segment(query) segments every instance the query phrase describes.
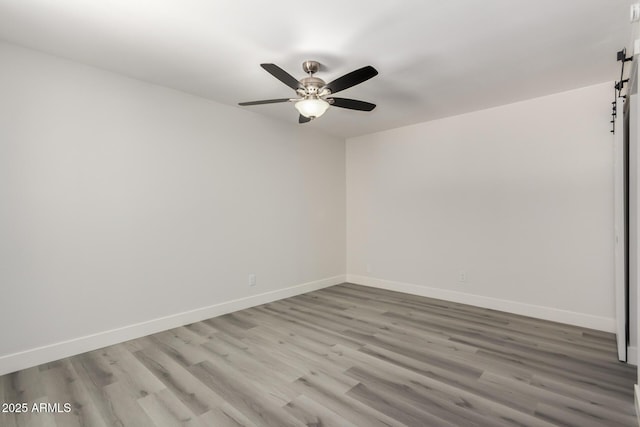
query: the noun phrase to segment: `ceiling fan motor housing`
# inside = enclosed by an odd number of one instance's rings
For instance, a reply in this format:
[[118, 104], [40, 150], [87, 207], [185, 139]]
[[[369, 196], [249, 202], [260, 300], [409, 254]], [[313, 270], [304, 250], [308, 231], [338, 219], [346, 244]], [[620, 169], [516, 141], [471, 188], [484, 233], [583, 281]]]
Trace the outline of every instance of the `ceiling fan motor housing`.
[[304, 95], [319, 95], [319, 90], [327, 84], [321, 79], [316, 77], [310, 76], [300, 80], [300, 84], [304, 87], [303, 92], [304, 90]]

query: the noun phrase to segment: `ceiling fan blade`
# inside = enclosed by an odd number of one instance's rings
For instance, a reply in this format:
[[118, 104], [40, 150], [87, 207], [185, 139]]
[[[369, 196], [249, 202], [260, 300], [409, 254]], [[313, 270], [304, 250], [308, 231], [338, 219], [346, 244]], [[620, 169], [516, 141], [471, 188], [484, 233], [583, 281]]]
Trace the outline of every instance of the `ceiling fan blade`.
[[354, 71], [353, 71], [334, 80], [323, 87], [329, 89], [333, 94], [361, 83], [377, 75], [378, 71], [371, 66], [366, 66]]
[[306, 117], [302, 115], [299, 115], [299, 122], [300, 124], [310, 122], [311, 120], [311, 119]]
[[241, 106], [245, 106], [256, 105], [267, 104], [276, 103], [287, 102], [291, 100], [288, 98], [284, 98], [282, 99], [275, 99], [265, 100], [246, 102], [242, 102], [238, 104]]
[[338, 107], [355, 110], [366, 111], [372, 111], [377, 105], [367, 102], [358, 100], [343, 98], [329, 98], [333, 100], [332, 106]]
[[295, 90], [301, 87], [299, 81], [292, 76], [277, 65], [269, 63], [260, 64], [263, 69], [264, 69], [279, 80], [291, 88]]

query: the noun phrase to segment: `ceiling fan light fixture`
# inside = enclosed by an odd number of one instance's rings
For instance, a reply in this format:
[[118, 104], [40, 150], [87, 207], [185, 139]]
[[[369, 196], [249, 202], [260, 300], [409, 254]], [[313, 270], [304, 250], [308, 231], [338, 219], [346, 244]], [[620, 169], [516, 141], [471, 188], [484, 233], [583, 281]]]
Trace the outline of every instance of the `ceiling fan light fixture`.
[[328, 102], [322, 99], [313, 97], [315, 98], [308, 98], [295, 102], [295, 107], [302, 116], [312, 119], [317, 118], [323, 115], [329, 107], [330, 105]]
[[363, 111], [372, 111], [377, 105], [368, 102], [345, 98], [333, 97], [334, 94], [364, 82], [377, 75], [378, 71], [369, 65], [346, 74], [328, 83], [314, 75], [320, 68], [320, 64], [315, 61], [304, 61], [303, 70], [309, 75], [299, 81], [277, 65], [270, 63], [260, 64], [263, 69], [295, 91], [299, 98], [294, 99], [288, 98], [271, 99], [246, 102], [240, 102], [239, 105], [246, 106], [289, 102], [293, 102], [296, 109], [299, 113], [298, 123], [303, 124], [323, 115], [330, 106], [334, 106], [345, 109]]

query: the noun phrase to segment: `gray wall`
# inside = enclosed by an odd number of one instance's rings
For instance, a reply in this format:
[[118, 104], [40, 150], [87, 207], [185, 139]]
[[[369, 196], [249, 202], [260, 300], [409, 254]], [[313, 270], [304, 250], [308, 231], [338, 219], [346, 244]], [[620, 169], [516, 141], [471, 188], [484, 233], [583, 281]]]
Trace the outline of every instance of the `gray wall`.
[[[0, 357], [168, 316], [345, 274], [345, 178], [344, 141], [291, 124], [279, 123], [249, 112], [7, 44], [0, 44], [0, 279], [2, 294], [0, 298]], [[248, 274], [257, 274], [257, 286], [248, 287]]]

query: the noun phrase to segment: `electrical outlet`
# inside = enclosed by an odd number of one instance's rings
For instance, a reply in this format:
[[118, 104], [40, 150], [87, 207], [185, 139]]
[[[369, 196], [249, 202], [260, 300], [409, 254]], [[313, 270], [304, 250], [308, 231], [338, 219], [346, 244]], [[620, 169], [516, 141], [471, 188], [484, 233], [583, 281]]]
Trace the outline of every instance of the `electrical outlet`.
[[458, 281], [461, 283], [466, 283], [468, 279], [467, 272], [463, 270], [459, 272]]
[[635, 3], [630, 6], [630, 21], [631, 23], [636, 22], [640, 20], [640, 3]]
[[367, 263], [366, 266], [366, 273], [371, 273], [372, 271], [372, 269], [371, 264]]
[[256, 286], [256, 275], [254, 274], [249, 274], [249, 286], [251, 287]]

